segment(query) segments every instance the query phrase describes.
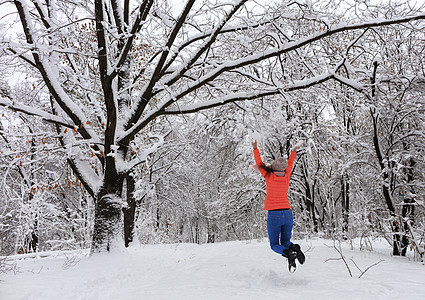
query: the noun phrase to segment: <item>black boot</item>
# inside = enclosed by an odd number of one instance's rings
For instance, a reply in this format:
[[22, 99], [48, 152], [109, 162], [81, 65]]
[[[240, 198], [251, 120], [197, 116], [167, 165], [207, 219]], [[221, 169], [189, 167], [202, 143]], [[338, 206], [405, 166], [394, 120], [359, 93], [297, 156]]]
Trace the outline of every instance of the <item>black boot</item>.
[[285, 249], [282, 255], [288, 259], [288, 268], [291, 273], [295, 272], [296, 268], [296, 264], [295, 260], [297, 256], [297, 254], [296, 252], [289, 249]]
[[305, 262], [305, 256], [301, 250], [300, 246], [297, 244], [291, 244], [289, 247], [290, 250], [296, 253], [296, 257], [301, 265], [302, 264]]

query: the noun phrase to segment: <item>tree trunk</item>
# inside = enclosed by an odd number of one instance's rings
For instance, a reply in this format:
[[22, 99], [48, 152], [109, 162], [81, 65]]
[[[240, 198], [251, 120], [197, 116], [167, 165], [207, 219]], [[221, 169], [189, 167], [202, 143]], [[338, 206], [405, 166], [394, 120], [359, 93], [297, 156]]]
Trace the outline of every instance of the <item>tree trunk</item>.
[[27, 249], [31, 249], [32, 252], [37, 252], [38, 248], [39, 239], [38, 234], [38, 216], [37, 214], [35, 221], [34, 219], [33, 228], [31, 234], [31, 240], [29, 244], [29, 248]]
[[207, 218], [207, 243], [214, 243], [215, 241], [215, 232], [216, 232], [215, 228], [215, 224], [211, 224], [211, 223]]
[[98, 252], [110, 251], [116, 248], [120, 248], [124, 245], [123, 238], [123, 229], [121, 215], [123, 202], [122, 198], [123, 178], [116, 172], [114, 156], [106, 156], [105, 181], [95, 201], [95, 213], [94, 228], [91, 253]]
[[126, 188], [125, 190], [126, 194], [127, 206], [123, 208], [124, 226], [124, 239], [125, 247], [128, 247], [131, 242], [133, 241], [134, 233], [135, 214], [136, 210], [136, 201], [134, 197], [135, 183], [134, 178], [130, 175], [126, 175]]
[[405, 257], [407, 249], [409, 243], [408, 234], [408, 233], [410, 229], [408, 222], [409, 222], [409, 220], [412, 225], [414, 221], [414, 216], [415, 202], [414, 200], [408, 197], [407, 197], [403, 199], [402, 216], [404, 233], [401, 240], [401, 255]]
[[308, 212], [311, 218], [311, 220], [313, 224], [313, 230], [316, 234], [318, 231], [318, 225], [316, 216], [315, 211], [315, 205], [314, 192], [312, 191], [312, 187], [311, 185], [307, 167], [306, 168], [306, 164], [305, 157], [303, 157], [302, 163], [303, 161], [302, 167], [304, 171], [304, 180], [306, 189], [305, 192], [305, 204]]
[[342, 176], [341, 181], [341, 186], [342, 204], [343, 224], [343, 232], [347, 233], [348, 232], [349, 224], [349, 213], [350, 209], [349, 204], [350, 204], [349, 200], [349, 184], [347, 179], [347, 175], [346, 174]]
[[373, 128], [374, 132], [373, 141], [375, 150], [379, 163], [382, 173], [383, 179], [382, 190], [385, 201], [391, 218], [391, 225], [393, 237], [393, 255], [400, 255], [399, 245], [401, 244], [400, 234], [400, 224], [396, 218], [395, 207], [391, 196], [390, 187], [389, 172], [385, 166], [384, 161], [381, 150], [378, 137], [378, 115], [372, 108], [371, 110], [372, 117], [373, 123]]
[[121, 198], [113, 194], [107, 194], [102, 196], [96, 201], [95, 208], [94, 232], [93, 233], [92, 246], [91, 253], [109, 251], [115, 248], [120, 248], [123, 243], [122, 238], [121, 208], [122, 205]]
[[[415, 200], [407, 196], [405, 191], [400, 191], [399, 194], [403, 199], [402, 213], [402, 217], [403, 231], [400, 238], [396, 255], [400, 255], [405, 256], [408, 248], [409, 242], [408, 234], [410, 230], [409, 221], [412, 225], [414, 222]], [[413, 182], [413, 168], [416, 162], [413, 158], [410, 158], [408, 162], [409, 167], [406, 172], [407, 174], [407, 183]]]

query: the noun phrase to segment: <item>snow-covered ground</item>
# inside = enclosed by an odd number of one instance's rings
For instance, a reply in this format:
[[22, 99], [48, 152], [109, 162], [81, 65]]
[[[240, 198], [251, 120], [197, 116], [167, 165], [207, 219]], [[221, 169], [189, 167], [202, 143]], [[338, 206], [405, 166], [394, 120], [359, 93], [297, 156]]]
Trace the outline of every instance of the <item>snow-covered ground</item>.
[[[258, 241], [243, 241], [198, 245], [194, 244], [150, 245], [133, 246], [123, 252], [96, 255], [88, 258], [82, 254], [71, 253], [43, 258], [16, 260], [15, 272], [0, 275], [0, 300], [29, 299], [85, 299], [89, 300], [102, 299], [139, 299], [148, 300], [173, 299], [200, 299], [204, 300], [215, 299], [348, 299], [407, 299], [411, 300], [425, 299], [425, 265], [408, 258], [392, 257], [389, 245], [383, 242], [374, 243], [373, 251], [359, 250], [359, 245], [354, 245], [354, 251], [346, 244], [342, 244], [342, 250], [353, 276], [351, 278], [343, 260], [335, 260], [341, 257], [333, 247], [333, 242], [320, 239], [298, 241], [306, 252], [306, 263], [298, 268], [294, 274], [289, 273], [285, 259], [271, 251], [266, 240]], [[354, 265], [353, 261], [363, 270], [376, 263], [359, 279], [361, 273]]]

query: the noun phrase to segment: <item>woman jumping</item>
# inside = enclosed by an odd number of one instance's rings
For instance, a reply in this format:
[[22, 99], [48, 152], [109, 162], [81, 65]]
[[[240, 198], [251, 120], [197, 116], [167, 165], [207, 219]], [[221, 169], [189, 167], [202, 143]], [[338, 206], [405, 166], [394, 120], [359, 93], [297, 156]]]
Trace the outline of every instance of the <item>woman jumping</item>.
[[305, 257], [298, 244], [294, 244], [290, 241], [293, 225], [293, 216], [290, 204], [287, 196], [293, 164], [296, 156], [296, 152], [300, 146], [298, 143], [292, 150], [288, 160], [284, 157], [280, 157], [274, 160], [270, 166], [266, 166], [262, 161], [259, 150], [257, 147], [257, 141], [252, 143], [254, 154], [255, 162], [261, 174], [265, 179], [266, 183], [266, 196], [264, 204], [264, 209], [268, 211], [267, 225], [270, 244], [272, 250], [288, 259], [288, 267], [290, 272], [294, 272], [296, 268], [295, 258], [303, 265]]

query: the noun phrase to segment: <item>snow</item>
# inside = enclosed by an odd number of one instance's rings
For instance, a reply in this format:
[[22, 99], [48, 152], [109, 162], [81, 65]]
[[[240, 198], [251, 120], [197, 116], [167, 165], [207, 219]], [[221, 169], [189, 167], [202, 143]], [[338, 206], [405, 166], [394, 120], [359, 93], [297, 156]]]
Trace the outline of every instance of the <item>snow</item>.
[[[415, 262], [410, 257], [391, 257], [391, 247], [385, 242], [375, 242], [373, 251], [361, 250], [359, 244], [354, 244], [352, 250], [347, 243], [342, 245], [342, 251], [354, 277], [349, 276], [346, 266], [342, 260], [329, 260], [341, 257], [333, 247], [333, 242], [321, 239], [298, 241], [306, 253], [306, 263], [298, 268], [294, 274], [288, 272], [285, 259], [271, 251], [266, 240], [241, 241], [199, 245], [195, 244], [180, 244], [138, 245], [113, 253], [97, 254], [88, 258], [80, 252], [56, 256], [29, 258], [17, 260], [20, 256], [15, 256], [17, 274], [0, 274], [0, 298], [4, 300], [25, 299], [152, 299], [204, 299], [335, 299], [423, 299], [425, 292], [425, 267], [423, 263]], [[376, 263], [381, 262], [371, 268], [359, 279], [361, 273], [354, 265], [353, 261], [363, 270]]]

